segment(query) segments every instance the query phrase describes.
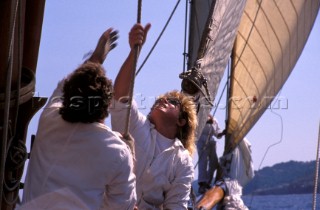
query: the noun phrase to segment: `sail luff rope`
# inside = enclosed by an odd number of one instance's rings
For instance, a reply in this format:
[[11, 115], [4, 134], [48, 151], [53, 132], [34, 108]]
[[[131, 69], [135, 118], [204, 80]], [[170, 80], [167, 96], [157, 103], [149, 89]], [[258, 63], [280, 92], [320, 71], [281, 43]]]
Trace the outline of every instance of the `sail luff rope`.
[[138, 74], [139, 73], [146, 62], [155, 48], [163, 34], [172, 18], [180, 2], [180, 0], [178, 0], [166, 23], [164, 27], [161, 32], [156, 41], [152, 47], [148, 54], [140, 66], [135, 75], [137, 76]]
[[319, 158], [320, 142], [320, 122], [319, 124], [319, 129], [318, 138], [318, 142], [316, 158], [316, 167], [315, 172], [314, 185], [313, 202], [313, 208], [311, 209], [316, 210], [316, 200], [317, 196], [318, 182], [319, 166]]
[[[130, 84], [131, 86], [129, 90], [128, 102], [127, 117], [124, 134], [125, 139], [127, 136], [128, 138], [129, 132], [130, 118], [131, 114], [131, 110], [133, 98], [133, 93], [136, 71], [138, 56], [139, 58], [140, 49], [139, 45], [135, 45], [134, 50], [135, 50], [133, 67], [131, 78], [131, 82]], [[137, 17], [137, 23], [141, 23], [141, 16], [142, 0], [138, 0]]]

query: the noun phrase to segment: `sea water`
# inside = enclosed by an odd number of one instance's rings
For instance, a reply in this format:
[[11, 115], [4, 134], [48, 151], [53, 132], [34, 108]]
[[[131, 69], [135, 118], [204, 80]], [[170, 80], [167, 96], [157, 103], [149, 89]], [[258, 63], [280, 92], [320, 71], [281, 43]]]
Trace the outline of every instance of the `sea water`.
[[[243, 200], [246, 206], [251, 210], [312, 210], [313, 208], [313, 194], [292, 194], [288, 195], [272, 195], [256, 196], [258, 195], [250, 196], [243, 196]], [[320, 210], [320, 194], [317, 194], [316, 199], [316, 210]]]

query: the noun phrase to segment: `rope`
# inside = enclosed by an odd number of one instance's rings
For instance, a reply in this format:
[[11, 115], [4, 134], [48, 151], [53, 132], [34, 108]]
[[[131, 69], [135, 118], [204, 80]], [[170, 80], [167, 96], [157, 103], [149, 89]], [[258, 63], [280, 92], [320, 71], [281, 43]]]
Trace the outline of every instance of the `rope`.
[[[26, 146], [23, 140], [17, 139], [16, 135], [17, 135], [16, 131], [17, 127], [18, 116], [20, 101], [20, 97], [21, 83], [19, 82], [18, 81], [17, 86], [15, 105], [14, 119], [11, 134], [12, 137], [7, 145], [6, 160], [10, 168], [6, 168], [10, 172], [10, 176], [3, 180], [4, 185], [3, 186], [6, 191], [5, 192], [8, 192], [8, 195], [5, 193], [3, 195], [4, 202], [8, 205], [13, 206], [18, 201], [19, 197], [19, 192], [20, 182], [22, 174], [19, 170], [24, 167], [24, 164], [27, 158]], [[17, 5], [17, 11], [16, 18], [18, 22], [17, 26], [18, 28], [17, 32], [18, 34], [18, 53], [17, 57], [18, 63], [18, 74], [17, 76], [19, 81], [21, 80], [22, 68], [22, 36], [21, 17], [22, 11], [22, 7], [18, 0]], [[17, 172], [13, 175], [15, 170]]]
[[[26, 147], [24, 141], [20, 140], [16, 140], [17, 144], [18, 145], [12, 146], [10, 147], [10, 151], [8, 151], [8, 161], [12, 171], [14, 170], [18, 170], [23, 167], [26, 160], [28, 156]], [[24, 184], [20, 182], [22, 174], [23, 173], [20, 173], [18, 179], [14, 178], [12, 178], [8, 180], [4, 180], [4, 187], [6, 191], [7, 192], [11, 192], [13, 193], [9, 196], [5, 195], [4, 193], [3, 199], [6, 204], [10, 206], [14, 206], [19, 200], [19, 190], [23, 185]], [[10, 144], [13, 143], [13, 139], [11, 139]]]
[[9, 47], [7, 72], [7, 77], [6, 81], [7, 81], [5, 92], [4, 114], [3, 118], [4, 120], [2, 130], [2, 144], [0, 168], [0, 180], [1, 184], [0, 197], [0, 201], [2, 204], [3, 190], [4, 176], [5, 170], [5, 166], [6, 152], [5, 152], [7, 145], [6, 146], [8, 135], [9, 113], [10, 101], [11, 81], [12, 77], [13, 57], [12, 59], [13, 54], [14, 36], [16, 20], [17, 13], [18, 9], [19, 1], [17, 1], [15, 6], [12, 9], [12, 13], [15, 15], [10, 17], [10, 36], [8, 37], [11, 37]]
[[314, 186], [313, 203], [313, 208], [311, 209], [316, 210], [316, 199], [317, 195], [318, 181], [319, 165], [319, 158], [320, 142], [320, 124], [319, 122], [319, 126], [318, 141], [317, 151], [316, 160], [316, 166], [314, 182]]
[[[129, 92], [128, 104], [128, 108], [126, 124], [124, 134], [124, 138], [127, 138], [129, 134], [129, 129], [130, 121], [131, 111], [133, 96], [133, 92], [135, 79], [135, 75], [137, 64], [138, 56], [139, 58], [140, 49], [139, 45], [136, 45], [134, 49], [135, 51], [134, 57], [133, 70], [131, 76], [131, 81], [130, 85], [131, 85]], [[137, 19], [137, 23], [141, 23], [141, 16], [142, 0], [138, 0], [138, 4]]]
[[160, 34], [157, 39], [153, 46], [144, 60], [137, 71], [136, 75], [136, 77], [148, 59], [158, 43], [163, 34], [172, 18], [174, 13], [175, 13], [176, 10], [178, 5], [179, 5], [180, 1], [181, 0], [178, 0], [166, 23]]
[[[11, 142], [17, 142], [17, 144], [13, 146], [11, 146], [9, 151], [8, 152], [8, 162], [11, 167], [10, 170], [12, 171], [17, 170], [23, 167], [28, 155], [27, 155], [25, 143], [21, 140], [11, 140]], [[3, 198], [5, 202], [9, 205], [14, 205], [17, 201], [19, 196], [18, 192], [19, 192], [20, 185], [20, 181], [21, 177], [17, 177], [19, 178], [12, 178], [8, 180], [4, 180], [4, 187], [7, 193], [8, 192], [13, 192], [12, 196], [7, 196], [4, 194]], [[10, 199], [8, 198], [6, 197], [10, 197]]]

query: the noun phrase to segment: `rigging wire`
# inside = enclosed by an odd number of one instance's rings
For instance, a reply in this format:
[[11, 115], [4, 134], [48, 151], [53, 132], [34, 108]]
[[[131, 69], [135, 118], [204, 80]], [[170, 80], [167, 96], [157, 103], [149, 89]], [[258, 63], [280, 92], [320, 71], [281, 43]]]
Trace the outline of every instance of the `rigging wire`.
[[316, 167], [315, 172], [314, 185], [313, 202], [313, 208], [311, 209], [316, 210], [316, 200], [317, 196], [318, 182], [319, 166], [319, 158], [320, 142], [320, 122], [319, 124], [319, 129], [318, 138], [318, 142], [316, 158]]
[[[262, 164], [264, 161], [270, 149], [275, 146], [281, 143], [283, 139], [283, 120], [281, 115], [273, 111], [272, 107], [271, 109], [271, 113], [272, 113], [277, 116], [279, 117], [281, 124], [280, 122], [281, 126], [280, 133], [280, 137], [279, 141], [276, 142], [269, 145], [264, 154], [257, 170], [257, 171], [261, 169], [262, 165]], [[254, 196], [254, 194], [253, 194], [250, 201], [250, 205], [252, 204]]]
[[[261, 169], [262, 165], [262, 164], [264, 161], [267, 155], [267, 154], [271, 148], [272, 147], [273, 147], [281, 143], [283, 139], [283, 120], [281, 115], [275, 112], [274, 113], [274, 109], [272, 109], [272, 102], [270, 103], [271, 113], [272, 113], [280, 118], [281, 126], [280, 133], [280, 137], [279, 141], [276, 142], [269, 145], [265, 152], [265, 153], [261, 161], [260, 162], [258, 169], [259, 170]], [[282, 89], [280, 89], [278, 94], [277, 94], [278, 96], [281, 95]], [[276, 102], [275, 100], [274, 104]]]
[[135, 75], [137, 76], [138, 74], [139, 73], [146, 62], [155, 48], [163, 34], [172, 18], [180, 2], [180, 0], [178, 0], [166, 23], [164, 27], [160, 33], [156, 41], [152, 47], [148, 54], [140, 66]]
[[[232, 61], [231, 57], [230, 57], [227, 68], [228, 70], [227, 79], [224, 89], [227, 88], [226, 97], [226, 106], [228, 107], [229, 100], [230, 94], [230, 87], [231, 71], [231, 66], [230, 64]], [[229, 110], [227, 109], [226, 108], [225, 119], [225, 126], [227, 129], [227, 121], [229, 113], [228, 114]]]
[[187, 57], [188, 59], [188, 53], [186, 52], [187, 40], [187, 31], [188, 25], [187, 27], [188, 13], [188, 4], [189, 4], [188, 0], [186, 0], [185, 13], [185, 24], [184, 39], [184, 46], [183, 61], [183, 72], [185, 72], [186, 68], [185, 68]]
[[269, 147], [265, 150], [267, 151], [265, 152], [263, 157], [259, 165], [258, 170], [260, 170], [263, 162], [265, 159], [267, 154], [271, 148], [281, 143], [283, 139], [283, 120], [281, 115], [273, 111], [273, 109], [271, 109], [271, 113], [272, 113], [279, 117], [279, 118], [281, 122], [280, 137], [279, 141], [276, 142], [268, 146]]

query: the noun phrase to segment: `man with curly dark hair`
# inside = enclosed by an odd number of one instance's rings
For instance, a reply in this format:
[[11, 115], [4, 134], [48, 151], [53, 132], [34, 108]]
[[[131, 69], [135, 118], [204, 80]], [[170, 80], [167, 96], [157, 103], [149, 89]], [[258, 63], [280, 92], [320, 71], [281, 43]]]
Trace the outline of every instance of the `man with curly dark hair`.
[[107, 78], [103, 69], [100, 64], [91, 62], [87, 62], [74, 71], [75, 72], [66, 79], [63, 88], [63, 107], [60, 108], [60, 113], [63, 119], [69, 122], [80, 122], [84, 123], [103, 122], [108, 115], [108, 108], [110, 104], [113, 93], [112, 81]]
[[118, 133], [114, 132], [103, 123], [109, 113], [108, 109], [113, 95], [112, 82], [106, 76], [102, 64], [108, 52], [115, 47], [115, 42], [117, 38], [117, 31], [108, 28], [102, 35], [94, 52], [88, 60], [59, 83], [40, 117], [38, 129], [32, 150], [26, 178], [23, 199], [25, 209], [46, 209], [51, 205], [58, 206], [62, 209], [133, 209], [136, 203], [135, 178], [133, 171], [133, 159], [130, 149], [123, 141]]

